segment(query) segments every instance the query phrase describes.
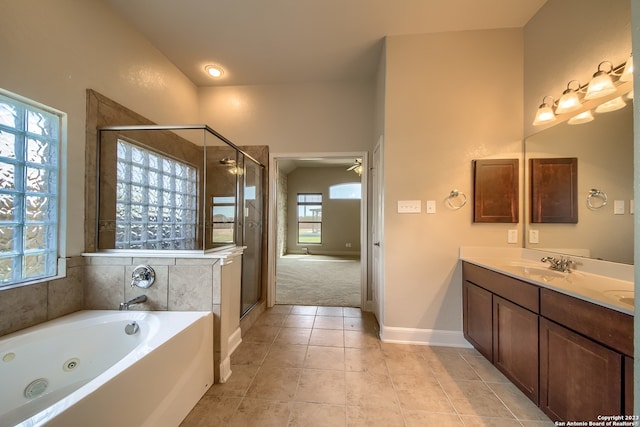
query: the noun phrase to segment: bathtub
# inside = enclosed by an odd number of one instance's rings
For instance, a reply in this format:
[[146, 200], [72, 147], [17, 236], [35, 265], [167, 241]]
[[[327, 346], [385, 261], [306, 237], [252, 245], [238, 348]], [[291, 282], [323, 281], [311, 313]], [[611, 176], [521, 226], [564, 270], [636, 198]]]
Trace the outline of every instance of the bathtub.
[[159, 426], [176, 427], [213, 383], [213, 316], [211, 312], [157, 312], [92, 310], [74, 313], [0, 338], [0, 426], [49, 426], [53, 427], [98, 426]]

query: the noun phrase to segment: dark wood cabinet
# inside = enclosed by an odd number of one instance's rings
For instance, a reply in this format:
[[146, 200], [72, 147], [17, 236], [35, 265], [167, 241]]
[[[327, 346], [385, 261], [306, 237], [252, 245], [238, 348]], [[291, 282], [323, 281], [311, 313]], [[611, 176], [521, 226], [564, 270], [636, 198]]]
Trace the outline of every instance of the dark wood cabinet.
[[598, 414], [617, 415], [622, 413], [621, 391], [622, 367], [622, 355], [549, 320], [542, 318], [540, 322], [540, 408], [553, 420], [597, 421]]
[[493, 362], [493, 343], [492, 294], [488, 291], [465, 280], [463, 287], [464, 320], [463, 331], [465, 338], [484, 356], [489, 360]]
[[463, 262], [463, 325], [465, 338], [501, 371], [554, 421], [582, 421], [597, 420], [598, 415], [633, 415], [633, 316], [544, 287], [537, 286], [471, 263]]
[[493, 363], [524, 393], [534, 402], [538, 404], [538, 346], [539, 332], [538, 322], [539, 316], [534, 313], [495, 295], [493, 295]]

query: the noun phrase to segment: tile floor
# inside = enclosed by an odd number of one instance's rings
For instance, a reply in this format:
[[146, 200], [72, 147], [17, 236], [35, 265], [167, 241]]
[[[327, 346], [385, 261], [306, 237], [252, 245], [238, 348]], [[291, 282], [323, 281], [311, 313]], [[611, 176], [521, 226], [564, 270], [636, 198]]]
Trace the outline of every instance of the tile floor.
[[353, 308], [278, 305], [266, 311], [244, 335], [242, 343], [232, 356], [232, 375], [229, 382], [212, 386], [183, 422], [180, 427], [223, 426], [443, 426], [554, 426], [552, 422], [513, 385], [475, 350], [382, 343], [377, 337], [377, 323], [372, 315]]

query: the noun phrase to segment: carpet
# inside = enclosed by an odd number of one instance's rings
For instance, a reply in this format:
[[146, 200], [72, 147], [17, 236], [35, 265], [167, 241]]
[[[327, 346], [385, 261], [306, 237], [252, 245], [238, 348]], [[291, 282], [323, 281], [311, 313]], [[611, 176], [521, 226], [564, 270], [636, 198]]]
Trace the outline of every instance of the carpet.
[[312, 305], [327, 306], [359, 307], [361, 302], [360, 265], [359, 258], [353, 258], [318, 255], [286, 255], [276, 260], [276, 304]]

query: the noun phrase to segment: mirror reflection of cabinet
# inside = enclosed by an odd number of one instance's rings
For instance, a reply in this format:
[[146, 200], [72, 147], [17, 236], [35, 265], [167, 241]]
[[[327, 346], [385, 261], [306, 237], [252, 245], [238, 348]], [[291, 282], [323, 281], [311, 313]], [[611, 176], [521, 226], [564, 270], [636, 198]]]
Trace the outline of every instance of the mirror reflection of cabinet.
[[536, 158], [530, 159], [531, 193], [531, 223], [578, 223], [577, 174], [578, 158]]
[[517, 223], [519, 219], [518, 200], [518, 159], [485, 159], [473, 161], [474, 191], [474, 222], [501, 223]]

